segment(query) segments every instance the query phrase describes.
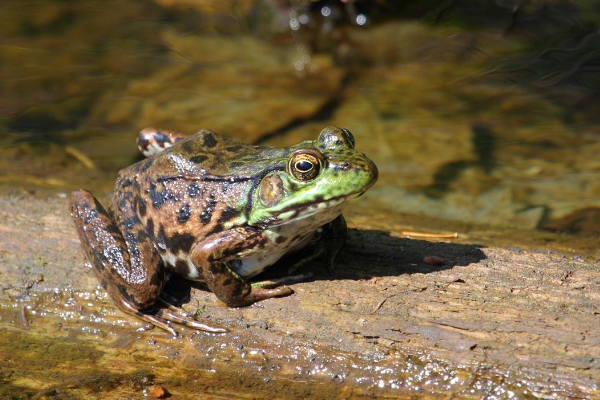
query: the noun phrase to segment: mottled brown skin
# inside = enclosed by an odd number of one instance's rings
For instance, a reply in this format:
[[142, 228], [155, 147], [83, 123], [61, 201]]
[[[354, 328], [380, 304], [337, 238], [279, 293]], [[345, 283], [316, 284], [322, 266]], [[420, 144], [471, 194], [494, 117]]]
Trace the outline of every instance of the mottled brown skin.
[[[275, 149], [233, 142], [210, 131], [203, 130], [190, 137], [174, 132], [165, 133], [146, 129], [140, 133], [138, 143], [141, 150], [150, 157], [119, 172], [111, 205], [107, 212], [89, 192], [82, 190], [74, 192], [71, 198], [71, 211], [84, 249], [102, 286], [123, 310], [176, 334], [167, 321], [213, 332], [224, 332], [190, 320], [169, 308], [156, 308], [164, 284], [172, 273], [191, 279], [204, 281], [217, 297], [230, 306], [245, 306], [264, 299], [292, 294], [292, 290], [286, 286], [269, 289], [253, 286], [236, 272], [236, 265], [250, 277], [272, 261], [263, 259], [266, 255], [283, 252], [303, 244], [318, 231], [328, 261], [332, 265], [344, 242], [346, 225], [341, 214], [341, 205], [301, 219], [294, 230], [277, 228], [304, 211], [303, 205], [273, 213], [258, 223], [251, 224], [257, 200], [263, 208], [275, 206], [284, 199], [284, 192], [299, 190], [303, 183], [291, 183], [285, 188], [280, 174], [284, 173], [292, 148]], [[374, 178], [362, 191], [368, 189], [376, 179], [376, 168], [363, 154], [343, 149], [353, 142], [350, 132], [331, 127], [331, 132], [321, 138], [333, 150], [327, 164], [336, 175], [350, 169], [348, 160], [354, 160], [353, 167], [362, 170], [369, 169]], [[316, 206], [324, 201], [318, 197], [306, 201]], [[245, 267], [240, 260], [252, 260]]]

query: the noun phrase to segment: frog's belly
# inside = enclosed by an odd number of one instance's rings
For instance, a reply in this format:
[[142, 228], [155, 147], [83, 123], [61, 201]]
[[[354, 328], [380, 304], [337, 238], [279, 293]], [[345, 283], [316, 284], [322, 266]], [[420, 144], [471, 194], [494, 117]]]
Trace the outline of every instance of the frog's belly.
[[250, 278], [261, 273], [263, 271], [268, 267], [274, 264], [285, 255], [296, 251], [306, 246], [314, 233], [310, 232], [306, 237], [297, 239], [297, 245], [294, 245], [279, 249], [274, 249], [270, 251], [262, 252], [261, 255], [257, 255], [254, 257], [247, 257], [238, 259], [233, 262], [229, 262], [231, 267], [236, 273], [245, 278]]

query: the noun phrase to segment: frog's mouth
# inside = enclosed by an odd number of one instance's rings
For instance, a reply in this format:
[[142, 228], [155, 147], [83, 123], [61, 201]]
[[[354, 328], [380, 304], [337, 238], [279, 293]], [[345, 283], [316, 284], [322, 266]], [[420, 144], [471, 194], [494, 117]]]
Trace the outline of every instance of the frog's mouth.
[[326, 200], [315, 200], [315, 201], [297, 206], [293, 206], [281, 211], [274, 213], [267, 223], [270, 226], [276, 226], [285, 224], [294, 221], [305, 219], [322, 212], [326, 212], [326, 210], [339, 206], [351, 199], [361, 195], [365, 192], [361, 192], [348, 195], [342, 196]]

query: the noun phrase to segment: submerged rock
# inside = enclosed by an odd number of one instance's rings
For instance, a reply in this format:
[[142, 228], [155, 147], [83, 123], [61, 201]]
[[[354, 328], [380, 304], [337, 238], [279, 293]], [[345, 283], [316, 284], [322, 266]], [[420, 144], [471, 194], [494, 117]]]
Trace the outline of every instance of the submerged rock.
[[305, 61], [294, 48], [270, 45], [250, 36], [228, 37], [213, 35], [185, 35], [172, 30], [163, 31], [162, 39], [170, 52], [169, 61], [147, 78], [133, 80], [123, 88], [107, 92], [94, 109], [88, 123], [93, 125], [116, 126], [126, 124], [134, 127], [157, 126], [193, 133], [200, 128], [212, 129], [235, 139], [251, 142], [282, 127], [311, 116], [324, 106], [341, 85], [343, 74], [327, 56], [315, 56]]

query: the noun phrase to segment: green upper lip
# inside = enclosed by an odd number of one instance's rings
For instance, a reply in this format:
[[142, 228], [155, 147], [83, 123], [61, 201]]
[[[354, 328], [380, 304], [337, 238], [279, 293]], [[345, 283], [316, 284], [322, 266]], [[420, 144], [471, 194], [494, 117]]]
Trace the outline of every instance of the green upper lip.
[[[294, 211], [308, 208], [314, 205], [316, 205], [337, 200], [344, 199], [348, 200], [353, 197], [354, 194], [345, 195], [336, 197], [326, 200], [319, 200], [301, 204], [301, 205], [292, 206], [283, 210], [277, 212], [273, 214], [273, 218], [278, 218], [282, 214], [290, 211]], [[364, 191], [359, 193], [357, 197], [364, 193]]]

